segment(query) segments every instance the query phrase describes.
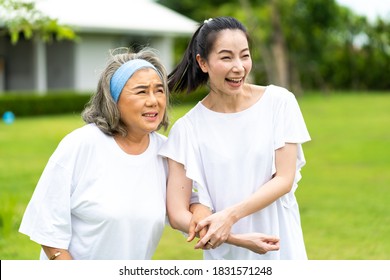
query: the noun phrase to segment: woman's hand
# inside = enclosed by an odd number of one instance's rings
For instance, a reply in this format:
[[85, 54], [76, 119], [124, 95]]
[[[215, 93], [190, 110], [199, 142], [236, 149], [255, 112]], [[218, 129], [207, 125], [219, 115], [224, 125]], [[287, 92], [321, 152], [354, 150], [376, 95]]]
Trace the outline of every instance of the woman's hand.
[[275, 236], [266, 235], [262, 233], [247, 233], [243, 234], [231, 234], [228, 239], [227, 243], [242, 247], [250, 250], [256, 253], [260, 254], [264, 254], [270, 251], [276, 251], [280, 249], [280, 239]]
[[234, 223], [234, 221], [230, 212], [227, 208], [225, 210], [215, 213], [204, 219], [198, 223], [195, 229], [195, 232], [199, 232], [203, 230], [203, 229], [207, 229], [207, 233], [201, 238], [195, 246], [195, 249], [212, 249], [216, 248], [226, 241], [230, 234], [231, 228]]
[[200, 221], [209, 216], [213, 213], [212, 212], [210, 208], [199, 203], [195, 203], [190, 205], [190, 212], [192, 213], [192, 217], [190, 222], [187, 241], [190, 242], [197, 236], [200, 238], [204, 238], [203, 237], [207, 232], [207, 227], [203, 228], [197, 233], [195, 230], [196, 227]]

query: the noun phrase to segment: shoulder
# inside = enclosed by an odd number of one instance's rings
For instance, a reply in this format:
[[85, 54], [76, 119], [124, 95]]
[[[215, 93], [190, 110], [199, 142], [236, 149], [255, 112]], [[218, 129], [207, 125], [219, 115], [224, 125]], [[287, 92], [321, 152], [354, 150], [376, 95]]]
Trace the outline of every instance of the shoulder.
[[292, 106], [297, 106], [298, 103], [296, 97], [292, 92], [287, 89], [283, 87], [273, 85], [269, 85], [266, 90], [265, 99], [268, 104], [269, 102], [269, 109], [274, 108], [272, 109], [276, 110]]
[[295, 95], [290, 91], [287, 89], [286, 88], [274, 85], [269, 85], [266, 90], [267, 94], [271, 96], [273, 98], [279, 100], [286, 100], [295, 99]]
[[185, 114], [176, 121], [173, 126], [180, 127], [191, 125], [191, 123], [193, 123], [197, 121], [204, 111], [204, 105], [201, 104], [201, 102], [199, 102], [193, 107]]
[[85, 142], [89, 142], [91, 140], [95, 140], [104, 136], [106, 135], [94, 124], [87, 124], [83, 126], [74, 130], [68, 134], [62, 139], [61, 143], [64, 144], [80, 144]]
[[107, 140], [112, 137], [105, 134], [94, 124], [87, 124], [83, 126], [74, 130], [65, 136], [60, 142], [56, 150], [58, 151], [62, 151], [63, 153], [76, 154], [80, 152], [86, 152], [96, 150], [103, 143], [107, 141]]
[[157, 132], [153, 132], [149, 135], [151, 135], [152, 142], [153, 140], [157, 145], [157, 147], [161, 147], [167, 140], [167, 137], [164, 135]]

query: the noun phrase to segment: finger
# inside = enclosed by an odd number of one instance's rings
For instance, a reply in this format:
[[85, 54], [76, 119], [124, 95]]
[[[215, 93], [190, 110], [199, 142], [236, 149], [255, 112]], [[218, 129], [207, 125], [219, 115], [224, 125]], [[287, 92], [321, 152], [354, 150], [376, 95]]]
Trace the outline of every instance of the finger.
[[269, 236], [271, 237], [267, 237], [264, 241], [265, 241], [269, 243], [276, 243], [280, 241], [280, 240], [279, 238], [274, 236]]
[[275, 245], [270, 245], [270, 248], [269, 246], [268, 251], [276, 251], [280, 249], [279, 246]]
[[202, 239], [207, 233], [208, 227], [203, 228], [200, 232], [199, 230], [199, 238]]
[[188, 232], [187, 242], [191, 242], [195, 237], [196, 236], [195, 227], [195, 223], [191, 223], [189, 227], [189, 234]]
[[205, 236], [198, 241], [194, 248], [197, 249], [203, 248], [206, 247], [207, 243], [210, 239], [210, 237], [206, 234]]
[[271, 244], [269, 244], [266, 248], [267, 251], [276, 251], [280, 249], [279, 245]]
[[199, 249], [208, 250], [216, 248], [215, 247], [215, 245], [209, 241], [202, 247], [196, 249]]
[[199, 232], [204, 228], [207, 226], [208, 226], [209, 222], [205, 219], [201, 221], [196, 225], [195, 232]]
[[194, 231], [190, 233], [189, 234], [186, 241], [189, 242], [190, 242], [194, 239], [196, 235]]

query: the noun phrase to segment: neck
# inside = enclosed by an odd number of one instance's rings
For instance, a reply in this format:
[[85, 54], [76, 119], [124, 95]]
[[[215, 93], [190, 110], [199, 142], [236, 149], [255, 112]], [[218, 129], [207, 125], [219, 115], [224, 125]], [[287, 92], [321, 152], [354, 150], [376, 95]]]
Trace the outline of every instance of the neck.
[[133, 155], [138, 155], [143, 153], [148, 148], [149, 144], [149, 134], [147, 134], [140, 136], [136, 136], [129, 134], [125, 136], [119, 135], [115, 135], [114, 138], [116, 142], [125, 153]]
[[224, 113], [234, 113], [239, 112], [249, 107], [251, 103], [252, 97], [252, 92], [250, 84], [245, 84], [243, 87], [241, 92], [233, 95], [222, 93], [218, 91], [211, 89], [208, 95], [202, 100], [202, 104], [212, 111]]

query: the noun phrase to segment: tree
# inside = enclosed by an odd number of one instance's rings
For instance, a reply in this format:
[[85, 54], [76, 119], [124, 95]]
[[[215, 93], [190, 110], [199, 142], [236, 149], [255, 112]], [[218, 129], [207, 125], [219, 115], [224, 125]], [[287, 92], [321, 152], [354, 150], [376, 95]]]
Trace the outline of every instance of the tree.
[[[364, 16], [359, 16], [349, 9], [337, 4], [336, 0], [224, 0], [195, 1], [191, 0], [160, 0], [159, 2], [179, 12], [200, 22], [205, 19], [223, 15], [236, 17], [247, 27], [252, 40], [252, 46], [251, 51], [253, 63], [252, 77], [255, 83], [264, 84], [273, 83], [287, 87], [295, 93], [299, 94], [308, 89], [320, 89], [325, 92], [329, 89], [374, 89], [381, 90], [390, 88], [390, 80], [388, 76], [390, 69], [390, 22], [380, 19], [373, 23], [368, 21]], [[177, 47], [178, 57], [182, 54], [184, 47]]]
[[46, 42], [51, 41], [54, 39], [59, 40], [66, 39], [73, 40], [77, 37], [75, 33], [70, 27], [59, 24], [57, 19], [54, 19], [44, 14], [35, 7], [35, 3], [32, 1], [4, 0], [0, 0], [0, 24], [4, 24], [5, 28], [1, 33], [9, 34], [12, 43], [16, 45], [22, 33], [26, 39], [30, 39], [34, 36], [37, 36]]

